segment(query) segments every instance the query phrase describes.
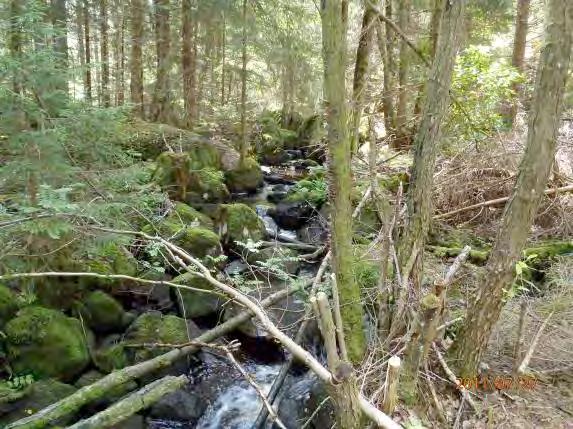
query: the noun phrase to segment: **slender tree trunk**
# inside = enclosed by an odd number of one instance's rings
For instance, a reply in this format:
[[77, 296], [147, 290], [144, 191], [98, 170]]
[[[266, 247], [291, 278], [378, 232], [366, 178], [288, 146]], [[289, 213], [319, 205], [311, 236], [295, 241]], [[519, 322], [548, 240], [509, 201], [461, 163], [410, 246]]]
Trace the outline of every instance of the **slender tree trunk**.
[[[398, 93], [396, 123], [396, 145], [401, 148], [407, 147], [410, 137], [406, 128], [409, 90], [407, 86], [410, 56], [411, 55], [410, 48], [404, 40], [400, 40], [399, 62], [398, 77]], [[399, 26], [402, 31], [408, 34], [410, 25], [410, 17], [412, 5], [410, 0], [400, 0], [399, 5], [398, 14]]]
[[52, 0], [50, 12], [53, 26], [55, 31], [54, 44], [54, 49], [57, 55], [58, 67], [62, 73], [58, 78], [58, 83], [57, 88], [64, 92], [67, 95], [69, 91], [68, 84], [68, 79], [67, 75], [68, 71], [68, 54], [67, 31], [67, 19], [66, 0]]
[[91, 63], [91, 51], [90, 28], [90, 15], [89, 0], [83, 0], [83, 18], [84, 22], [85, 48], [85, 72], [84, 81], [86, 101], [91, 105], [92, 99], [92, 86]]
[[370, 0], [365, 0], [365, 7], [356, 55], [356, 60], [354, 72], [353, 91], [353, 95], [352, 99], [353, 103], [351, 115], [352, 115], [351, 134], [351, 145], [353, 153], [358, 150], [359, 142], [359, 130], [362, 112], [364, 97], [364, 92], [368, 76], [369, 59], [373, 36], [376, 29], [374, 22], [376, 18], [376, 14], [370, 5]]
[[426, 91], [421, 123], [414, 140], [414, 161], [407, 199], [408, 217], [399, 247], [399, 259], [402, 281], [401, 294], [398, 300], [398, 308], [394, 318], [392, 332], [396, 334], [396, 327], [403, 325], [404, 311], [406, 303], [409, 278], [412, 282], [415, 291], [419, 291], [422, 269], [422, 258], [425, 240], [430, 226], [432, 211], [431, 190], [433, 186], [433, 178], [441, 132], [441, 126], [449, 104], [449, 93], [458, 44], [457, 42], [463, 20], [464, 0], [451, 0], [444, 9], [437, 54], [431, 69]]
[[[512, 58], [512, 64], [522, 75], [525, 71], [524, 62], [525, 55], [526, 41], [528, 29], [528, 24], [530, 5], [530, 0], [518, 0], [517, 7], [514, 42]], [[508, 122], [513, 126], [517, 113], [522, 91], [522, 85], [519, 83], [514, 83], [513, 88], [515, 93], [514, 98], [509, 110]]]
[[85, 56], [86, 58], [84, 41], [85, 35], [83, 25], [83, 0], [76, 0], [75, 7], [76, 29], [78, 44], [78, 53], [80, 64], [80, 72], [82, 77], [83, 85], [83, 91], [84, 99], [87, 100], [86, 91], [87, 86], [85, 68], [86, 70], [86, 63]]
[[243, 20], [242, 27], [242, 61], [241, 84], [241, 133], [240, 156], [241, 165], [246, 160], [248, 148], [246, 120], [247, 78], [247, 0], [243, 0], [242, 7], [242, 16]]
[[[383, 64], [383, 88], [382, 103], [383, 107], [386, 136], [390, 136], [395, 132], [396, 120], [393, 96], [395, 72], [394, 53], [394, 41], [393, 32], [388, 23], [384, 23], [380, 18], [377, 30], [378, 43], [380, 54]], [[386, 0], [385, 9], [385, 15], [392, 20], [392, 0]]]
[[435, 56], [440, 29], [441, 21], [443, 10], [444, 4], [444, 0], [433, 0], [433, 4], [432, 13], [430, 24], [430, 56], [433, 60]]
[[[102, 105], [102, 95], [103, 93], [101, 83], [102, 85], [101, 60], [100, 47], [101, 35], [97, 30], [93, 32], [92, 42], [93, 54], [94, 59], [96, 59], [96, 63], [94, 69], [95, 87], [97, 92], [96, 96], [97, 100], [97, 105], [101, 107]], [[94, 5], [94, 15], [97, 24], [98, 15]], [[100, 59], [98, 62], [98, 58]]]
[[116, 0], [114, 3], [115, 12], [112, 17], [114, 25], [114, 42], [113, 46], [114, 56], [114, 79], [115, 105], [120, 107], [124, 102], [124, 37], [125, 15], [124, 3], [120, 0]]
[[[20, 0], [11, 0], [10, 5], [10, 21], [9, 44], [10, 55], [14, 61], [18, 62], [21, 61], [22, 49], [22, 27], [20, 21], [22, 11], [21, 8]], [[21, 95], [23, 90], [21, 82], [15, 68], [12, 79], [12, 87], [15, 94]]]
[[109, 47], [108, 24], [107, 0], [100, 0], [100, 37], [101, 45], [100, 49], [101, 59], [101, 80], [102, 102], [104, 107], [110, 107], [110, 89], [109, 84], [110, 80], [109, 61]]
[[169, 84], [170, 52], [170, 0], [154, 0], [155, 12], [157, 62], [156, 73], [156, 82], [154, 91], [153, 108], [153, 113], [152, 117], [154, 121], [165, 123], [170, 122], [170, 101], [171, 101]]
[[193, 31], [194, 23], [194, 15], [196, 6], [193, 0], [182, 0], [182, 51], [181, 55], [182, 61], [183, 83], [183, 95], [185, 114], [185, 126], [188, 128], [193, 128], [196, 99], [195, 88], [195, 76], [196, 66], [194, 44], [195, 43]]
[[130, 97], [132, 103], [135, 104], [135, 111], [140, 117], [144, 117], [144, 103], [143, 73], [142, 56], [144, 25], [144, 0], [131, 0], [131, 48], [130, 71]]
[[221, 81], [221, 105], [225, 105], [225, 84], [226, 62], [226, 20], [225, 15], [223, 10], [222, 17], [222, 58]]
[[484, 276], [484, 281], [468, 311], [462, 332], [454, 346], [453, 351], [462, 377], [475, 375], [482, 355], [486, 348], [492, 330], [500, 315], [504, 302], [505, 295], [504, 290], [509, 287], [514, 277], [515, 264], [520, 258], [522, 250], [526, 242], [550, 172], [556, 148], [556, 140], [562, 107], [562, 102], [571, 53], [573, 24], [573, 4], [568, 0], [549, 0], [545, 31], [545, 40], [539, 63], [532, 110], [530, 114], [526, 149], [522, 159], [516, 184], [511, 198], [506, 205], [494, 247], [489, 257]]
[[345, 81], [346, 51], [346, 38], [343, 9], [341, 0], [324, 0], [321, 5], [324, 66], [324, 89], [328, 131], [328, 149], [329, 159], [328, 163], [332, 209], [331, 243], [333, 255], [332, 260], [340, 297], [344, 334], [346, 339], [349, 358], [356, 363], [362, 359], [365, 351], [365, 339], [363, 327], [363, 311], [360, 300], [361, 296], [353, 276], [352, 269], [353, 252], [352, 247], [351, 191], [352, 183], [351, 164], [351, 148], [348, 132]]

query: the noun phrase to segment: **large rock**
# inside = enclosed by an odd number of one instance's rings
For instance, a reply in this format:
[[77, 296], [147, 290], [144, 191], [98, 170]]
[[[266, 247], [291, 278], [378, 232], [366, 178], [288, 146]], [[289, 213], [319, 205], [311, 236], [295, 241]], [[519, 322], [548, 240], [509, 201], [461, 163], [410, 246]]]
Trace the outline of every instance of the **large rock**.
[[117, 332], [121, 330], [130, 323], [132, 319], [129, 314], [125, 312], [121, 304], [114, 298], [102, 291], [97, 290], [90, 293], [82, 302], [78, 304], [78, 312], [81, 316], [83, 321], [96, 333], [102, 333]]
[[151, 407], [150, 411], [150, 415], [155, 418], [161, 419], [174, 420], [184, 422], [188, 425], [195, 424], [207, 408], [207, 404], [205, 400], [197, 395], [193, 395], [182, 389], [171, 393], [162, 398]]
[[40, 307], [28, 307], [21, 310], [5, 327], [6, 341], [9, 362], [15, 374], [32, 374], [38, 378], [46, 378], [53, 377], [66, 381], [72, 379], [77, 375], [89, 364], [90, 360], [86, 335], [80, 321], [74, 318], [68, 317], [58, 311]]
[[171, 241], [196, 257], [202, 258], [208, 255], [213, 256], [217, 256], [221, 254], [222, 250], [219, 240], [219, 236], [209, 229], [198, 226], [190, 226], [173, 217], [168, 217], [153, 225], [147, 225], [143, 228], [143, 232], [152, 235], [159, 233], [162, 237]]
[[16, 295], [6, 286], [0, 284], [0, 329], [15, 315], [18, 310], [18, 306], [17, 299]]
[[175, 221], [178, 221], [188, 226], [200, 226], [209, 229], [213, 229], [213, 221], [206, 215], [198, 211], [192, 207], [188, 205], [181, 202], [176, 202], [168, 216], [168, 219]]
[[276, 207], [271, 209], [267, 212], [281, 228], [292, 230], [298, 229], [310, 220], [315, 210], [310, 204], [305, 201], [299, 202], [280, 202]]
[[[48, 379], [35, 382], [23, 390], [19, 391], [17, 395], [12, 394], [4, 387], [0, 386], [0, 427], [4, 427], [8, 424], [28, 416], [74, 393], [76, 390], [73, 386], [56, 381], [52, 379]], [[66, 426], [76, 418], [73, 413], [53, 422], [50, 426]]]
[[216, 214], [216, 222], [224, 242], [232, 244], [237, 241], [241, 242], [245, 242], [249, 239], [256, 241], [262, 240], [265, 236], [265, 227], [263, 222], [255, 211], [245, 204], [239, 203], [235, 204], [225, 204], [220, 206]]
[[175, 200], [193, 203], [210, 202], [222, 202], [228, 198], [229, 192], [224, 181], [224, 173], [219, 170], [220, 162], [217, 157], [217, 152], [213, 149], [195, 156], [188, 152], [179, 153], [173, 152], [165, 152], [158, 157], [156, 163], [157, 167], [153, 175], [154, 180]]
[[236, 169], [226, 172], [225, 177], [226, 185], [231, 192], [252, 192], [254, 191], [263, 184], [263, 174], [259, 165], [253, 158], [248, 158], [242, 163]]
[[255, 270], [266, 277], [271, 276], [275, 276], [283, 274], [295, 274], [300, 265], [300, 261], [297, 258], [297, 252], [291, 249], [278, 245], [276, 246], [272, 246], [261, 249], [248, 255], [247, 259], [249, 263], [255, 265]]
[[157, 311], [150, 311], [139, 316], [131, 325], [123, 338], [117, 338], [116, 342], [111, 339], [98, 349], [95, 355], [95, 363], [101, 371], [109, 372], [129, 365], [147, 360], [166, 352], [165, 348], [144, 347], [141, 345], [154, 343], [171, 344], [182, 344], [200, 335], [200, 329], [190, 320], [186, 321], [179, 317], [172, 315], [165, 315]]
[[207, 291], [205, 293], [191, 290], [179, 289], [179, 293], [176, 293], [174, 298], [179, 309], [179, 314], [186, 319], [204, 316], [217, 312], [225, 301], [225, 299], [216, 294], [212, 293], [214, 289], [212, 285], [205, 279], [197, 275], [190, 273], [185, 273], [171, 280], [174, 283], [180, 284]]

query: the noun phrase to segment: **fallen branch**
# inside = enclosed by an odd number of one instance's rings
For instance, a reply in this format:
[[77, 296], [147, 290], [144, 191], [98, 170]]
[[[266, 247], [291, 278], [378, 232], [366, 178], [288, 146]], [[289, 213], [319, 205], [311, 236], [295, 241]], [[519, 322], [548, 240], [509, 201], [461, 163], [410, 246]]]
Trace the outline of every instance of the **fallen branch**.
[[[486, 207], [492, 206], [507, 202], [511, 197], [502, 197], [499, 198], [483, 202], [460, 208], [449, 212], [436, 215], [433, 217], [435, 220], [442, 219], [461, 213], [472, 210], [477, 208]], [[573, 184], [562, 187], [544, 190], [544, 195], [551, 195], [559, 193], [569, 192], [573, 191]]]
[[541, 335], [554, 313], [552, 311], [542, 324], [537, 332], [534, 337], [532, 342], [521, 363], [518, 367], [517, 372], [519, 374], [523, 374], [525, 371], [533, 354], [541, 336]]
[[393, 413], [398, 400], [398, 395], [397, 393], [398, 389], [401, 361], [400, 357], [394, 355], [388, 360], [386, 378], [384, 387], [383, 408], [384, 412], [390, 415]]
[[67, 429], [98, 429], [110, 427], [126, 419], [141, 410], [149, 407], [166, 395], [175, 391], [183, 387], [189, 381], [185, 375], [179, 376], [166, 376], [147, 385], [117, 402], [106, 409], [86, 419], [79, 421]]
[[[30, 416], [12, 423], [5, 429], [22, 428], [42, 428], [67, 415], [75, 413], [83, 406], [101, 398], [121, 385], [140, 378], [148, 374], [167, 367], [186, 356], [196, 352], [201, 349], [194, 345], [173, 349], [166, 353], [144, 362], [115, 371], [92, 384], [82, 388], [71, 395], [45, 408]], [[195, 339], [195, 342], [203, 342], [208, 343], [230, 332], [253, 317], [253, 313], [247, 309], [218, 326], [204, 333]], [[268, 307], [280, 301], [298, 290], [294, 288], [287, 288], [269, 296], [259, 303], [261, 307]]]
[[261, 242], [262, 247], [275, 247], [278, 245], [282, 247], [290, 248], [292, 249], [304, 251], [309, 251], [313, 252], [321, 248], [320, 247], [301, 242], [295, 241], [286, 242], [280, 242], [280, 244], [276, 242], [270, 241], [265, 241]]
[[450, 381], [456, 385], [456, 387], [460, 392], [463, 398], [469, 403], [472, 408], [476, 413], [480, 414], [479, 409], [471, 397], [468, 390], [464, 387], [460, 381], [448, 366], [443, 356], [437, 347], [435, 343], [431, 345], [443, 369]]

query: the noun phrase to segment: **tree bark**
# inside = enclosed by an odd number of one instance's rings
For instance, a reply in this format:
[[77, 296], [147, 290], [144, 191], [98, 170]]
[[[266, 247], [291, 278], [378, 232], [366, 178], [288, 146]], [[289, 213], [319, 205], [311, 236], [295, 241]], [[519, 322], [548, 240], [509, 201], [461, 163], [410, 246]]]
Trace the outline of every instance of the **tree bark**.
[[403, 312], [410, 278], [416, 291], [420, 290], [423, 248], [431, 221], [432, 211], [431, 190], [433, 186], [433, 178], [441, 132], [441, 126], [449, 105], [449, 93], [458, 44], [457, 42], [463, 18], [464, 0], [451, 0], [445, 7], [442, 22], [437, 54], [431, 69], [426, 89], [422, 120], [414, 140], [414, 161], [407, 199], [408, 218], [399, 245], [399, 261], [402, 281], [401, 296], [398, 301], [398, 309], [394, 319], [397, 323], [403, 323]]
[[376, 28], [374, 21], [378, 17], [370, 5], [370, 0], [366, 0], [361, 29], [356, 55], [356, 60], [354, 72], [352, 104], [351, 145], [352, 151], [357, 152], [359, 144], [359, 130], [364, 99], [364, 92], [368, 76], [369, 59], [373, 36]]
[[[379, 23], [377, 30], [378, 43], [380, 54], [383, 64], [383, 88], [382, 103], [384, 114], [384, 120], [386, 136], [390, 136], [395, 132], [396, 122], [396, 116], [394, 106], [394, 97], [393, 93], [395, 86], [394, 37], [391, 26], [378, 17]], [[386, 18], [392, 19], [392, 0], [386, 0], [385, 11]]]
[[107, 0], [100, 0], [99, 4], [100, 8], [100, 36], [101, 46], [100, 50], [101, 58], [101, 79], [102, 101], [104, 107], [110, 107], [110, 90], [109, 83], [110, 79], [109, 62], [109, 46], [108, 21]]
[[[410, 52], [407, 43], [402, 39], [400, 43], [398, 78], [397, 115], [396, 116], [396, 140], [395, 145], [399, 148], [405, 148], [408, 144], [410, 138], [406, 129], [409, 90], [407, 84], [409, 69]], [[402, 0], [399, 2], [398, 17], [398, 25], [401, 30], [407, 34], [409, 30], [410, 22], [410, 17], [412, 5], [411, 0]]]
[[91, 51], [90, 28], [90, 19], [89, 0], [83, 0], [83, 16], [84, 26], [85, 44], [84, 42], [85, 50], [85, 72], [84, 79], [85, 93], [86, 101], [91, 105], [92, 99], [92, 86], [91, 63]]
[[562, 102], [571, 52], [573, 20], [573, 4], [568, 0], [549, 0], [548, 5], [544, 44], [539, 63], [533, 103], [529, 121], [526, 149], [522, 159], [516, 184], [511, 198], [506, 206], [494, 247], [486, 266], [484, 281], [470, 307], [461, 333], [453, 348], [452, 353], [457, 359], [461, 377], [475, 376], [482, 355], [486, 347], [494, 325], [497, 321], [502, 309], [505, 295], [504, 291], [512, 282], [514, 275], [514, 267], [526, 242], [550, 172], [556, 148], [556, 139], [562, 108]]
[[439, 35], [444, 4], [444, 0], [433, 0], [433, 4], [432, 13], [430, 24], [430, 58], [434, 59], [436, 51]]
[[171, 118], [170, 102], [171, 102], [169, 83], [170, 59], [171, 40], [170, 35], [170, 0], [154, 0], [154, 11], [156, 31], [156, 54], [157, 58], [156, 71], [156, 81], [154, 91], [152, 114], [152, 119], [157, 122], [165, 123], [169, 123]]
[[131, 48], [130, 71], [130, 97], [131, 101], [135, 106], [135, 111], [138, 116], [144, 118], [143, 81], [142, 50], [143, 46], [144, 20], [144, 0], [131, 0]]
[[248, 147], [247, 142], [246, 112], [247, 86], [247, 0], [243, 0], [242, 5], [242, 60], [241, 83], [241, 106], [240, 110], [241, 122], [241, 130], [240, 155], [240, 163], [243, 164], [247, 156]]
[[[21, 61], [22, 49], [22, 27], [20, 22], [21, 8], [20, 0], [11, 0], [10, 5], [10, 20], [9, 43], [9, 51], [12, 59], [17, 62]], [[21, 81], [15, 68], [14, 69], [12, 80], [12, 87], [15, 94], [21, 95], [23, 90]]]
[[[524, 61], [525, 55], [526, 41], [528, 29], [528, 24], [530, 5], [530, 0], [518, 0], [517, 7], [514, 42], [512, 58], [512, 64], [521, 75], [525, 72]], [[513, 127], [517, 113], [522, 91], [522, 87], [521, 83], [517, 82], [512, 86], [515, 93], [510, 107], [508, 121]]]
[[68, 84], [68, 54], [67, 31], [67, 19], [66, 0], [52, 0], [50, 12], [53, 26], [55, 31], [54, 42], [54, 50], [57, 55], [58, 67], [62, 74], [59, 76], [57, 88], [65, 93], [67, 97], [69, 91]]
[[183, 84], [183, 95], [185, 114], [185, 127], [192, 129], [194, 121], [194, 113], [196, 109], [195, 78], [196, 66], [195, 51], [193, 47], [194, 43], [194, 34], [193, 30], [194, 24], [194, 17], [196, 6], [194, 0], [182, 0], [182, 51], [181, 56], [182, 62]]
[[167, 376], [142, 387], [141, 389], [123, 398], [106, 409], [86, 419], [80, 421], [70, 426], [69, 429], [96, 429], [107, 428], [122, 422], [129, 417], [138, 412], [149, 407], [166, 395], [182, 388], [189, 382], [188, 376], [183, 375], [179, 376]]
[[342, 4], [341, 0], [323, 0], [321, 10], [323, 42], [324, 72], [324, 89], [328, 131], [328, 165], [330, 184], [329, 189], [333, 206], [332, 217], [331, 236], [333, 257], [332, 261], [340, 296], [344, 332], [348, 349], [349, 357], [352, 362], [359, 362], [365, 351], [365, 338], [363, 328], [363, 312], [360, 293], [353, 278], [352, 267], [353, 254], [352, 249], [352, 219], [351, 196], [352, 178], [350, 162], [351, 158], [351, 150], [347, 124], [347, 114], [345, 82], [346, 48], [346, 36]]

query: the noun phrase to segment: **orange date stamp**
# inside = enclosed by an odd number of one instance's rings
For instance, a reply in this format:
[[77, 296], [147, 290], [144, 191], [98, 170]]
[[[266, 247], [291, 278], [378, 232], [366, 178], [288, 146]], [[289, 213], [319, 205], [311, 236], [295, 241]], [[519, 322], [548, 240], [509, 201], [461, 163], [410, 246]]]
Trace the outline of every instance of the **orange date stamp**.
[[532, 390], [537, 386], [538, 381], [535, 377], [529, 376], [516, 376], [503, 375], [499, 376], [489, 376], [469, 377], [460, 379], [459, 388], [463, 387], [467, 390], [494, 390], [492, 389], [501, 390]]

